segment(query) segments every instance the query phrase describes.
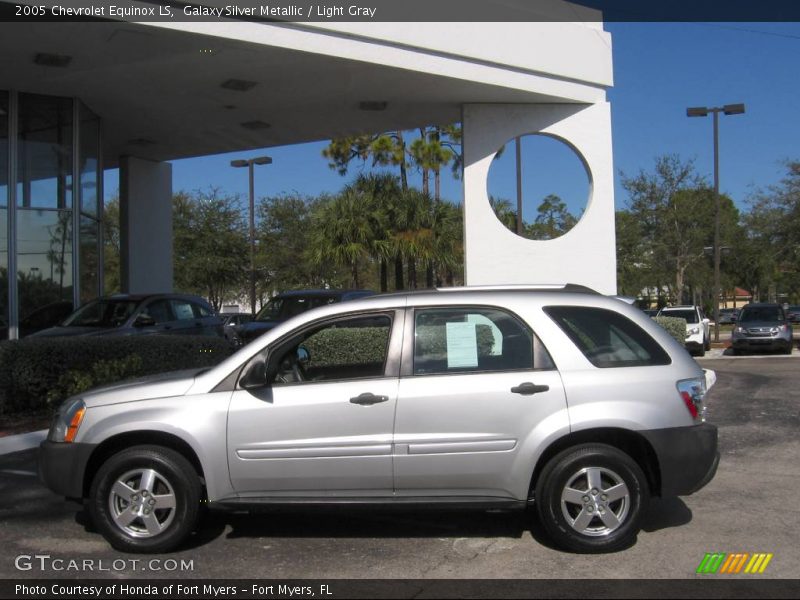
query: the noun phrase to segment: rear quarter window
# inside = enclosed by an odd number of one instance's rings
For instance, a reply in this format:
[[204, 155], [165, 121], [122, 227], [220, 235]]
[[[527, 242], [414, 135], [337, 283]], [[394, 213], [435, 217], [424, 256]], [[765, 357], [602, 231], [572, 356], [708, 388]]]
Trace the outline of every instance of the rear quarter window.
[[592, 364], [599, 368], [605, 368], [666, 365], [671, 364], [671, 359], [662, 346], [640, 327], [623, 315], [612, 310], [590, 307], [568, 306], [550, 306], [543, 309]]

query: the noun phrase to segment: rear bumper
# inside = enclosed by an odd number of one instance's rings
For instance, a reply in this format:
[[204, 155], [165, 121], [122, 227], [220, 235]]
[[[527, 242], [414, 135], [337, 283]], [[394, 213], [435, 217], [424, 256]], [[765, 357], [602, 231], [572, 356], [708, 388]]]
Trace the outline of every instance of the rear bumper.
[[47, 441], [43, 441], [40, 446], [38, 470], [40, 479], [44, 485], [57, 494], [68, 498], [79, 499], [83, 497], [83, 483], [86, 466], [96, 445], [81, 443], [59, 443]]
[[720, 458], [717, 445], [718, 432], [716, 426], [705, 423], [698, 425], [647, 431], [641, 432], [654, 449], [659, 463], [660, 479], [660, 496], [667, 497], [692, 494], [708, 484], [716, 473]]

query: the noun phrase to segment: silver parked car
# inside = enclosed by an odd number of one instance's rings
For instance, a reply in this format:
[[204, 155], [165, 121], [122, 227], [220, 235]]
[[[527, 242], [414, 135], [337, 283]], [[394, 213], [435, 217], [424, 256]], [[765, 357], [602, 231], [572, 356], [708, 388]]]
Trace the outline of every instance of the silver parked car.
[[745, 351], [776, 350], [791, 355], [793, 347], [793, 329], [781, 305], [772, 303], [750, 303], [743, 308], [732, 334], [732, 350], [735, 355]]
[[400, 506], [469, 506], [480, 508], [532, 508], [558, 546], [571, 551], [598, 552], [617, 550], [635, 541], [650, 497], [692, 494], [712, 479], [718, 465], [717, 428], [704, 422], [706, 374], [674, 339], [637, 308], [576, 285], [525, 288], [462, 288], [377, 296], [313, 309], [274, 328], [211, 370], [160, 376], [102, 388], [65, 401], [41, 447], [41, 479], [56, 493], [86, 500], [96, 526], [116, 549], [134, 552], [163, 552], [177, 547], [196, 526], [201, 506], [241, 509], [265, 505], [367, 503]]

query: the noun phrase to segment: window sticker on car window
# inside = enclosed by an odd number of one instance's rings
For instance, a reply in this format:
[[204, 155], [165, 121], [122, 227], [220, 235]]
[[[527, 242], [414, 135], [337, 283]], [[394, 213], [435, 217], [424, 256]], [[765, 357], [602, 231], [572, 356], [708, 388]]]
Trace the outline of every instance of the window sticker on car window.
[[447, 322], [446, 327], [447, 351], [447, 364], [448, 368], [466, 368], [478, 366], [478, 350], [476, 324], [468, 322]]

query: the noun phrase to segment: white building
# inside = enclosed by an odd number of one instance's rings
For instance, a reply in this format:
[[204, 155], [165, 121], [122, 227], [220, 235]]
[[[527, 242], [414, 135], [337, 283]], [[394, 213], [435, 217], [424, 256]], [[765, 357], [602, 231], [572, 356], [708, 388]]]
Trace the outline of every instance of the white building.
[[[46, 301], [63, 298], [79, 303], [97, 296], [102, 288], [100, 225], [103, 169], [120, 167], [123, 292], [167, 291], [172, 289], [171, 240], [171, 159], [276, 146], [347, 135], [461, 121], [463, 126], [466, 280], [468, 284], [573, 282], [612, 294], [616, 288], [610, 111], [605, 92], [612, 83], [611, 41], [597, 12], [560, 2], [545, 2], [547, 10], [567, 10], [572, 22], [538, 22], [529, 1], [486, 1], [487, 8], [514, 6], [532, 19], [526, 22], [457, 23], [331, 22], [275, 23], [233, 19], [192, 22], [29, 22], [0, 24], [0, 274], [0, 319], [8, 321], [12, 338], [20, 318]], [[547, 242], [526, 240], [509, 232], [493, 216], [486, 189], [487, 170], [496, 151], [508, 141], [528, 133], [546, 133], [566, 141], [581, 157], [590, 180], [590, 199], [581, 221], [567, 234]], [[31, 280], [49, 281], [47, 296], [31, 292]]]

